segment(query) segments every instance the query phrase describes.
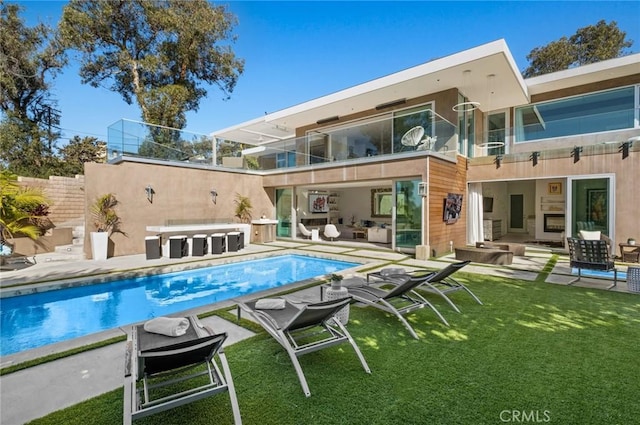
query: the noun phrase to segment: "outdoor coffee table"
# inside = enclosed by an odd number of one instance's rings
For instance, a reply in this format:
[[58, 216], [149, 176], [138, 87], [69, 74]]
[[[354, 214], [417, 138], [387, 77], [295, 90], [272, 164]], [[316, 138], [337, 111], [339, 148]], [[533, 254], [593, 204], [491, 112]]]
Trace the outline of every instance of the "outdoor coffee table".
[[631, 244], [625, 243], [621, 243], [619, 244], [622, 260], [622, 261], [627, 262], [636, 262], [636, 263], [640, 262], [640, 245]]

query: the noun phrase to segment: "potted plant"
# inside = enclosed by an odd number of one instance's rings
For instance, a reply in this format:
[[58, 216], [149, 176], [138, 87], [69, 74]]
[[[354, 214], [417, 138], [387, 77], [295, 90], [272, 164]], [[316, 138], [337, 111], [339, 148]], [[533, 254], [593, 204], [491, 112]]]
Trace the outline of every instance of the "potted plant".
[[331, 274], [330, 277], [331, 285], [332, 289], [340, 289], [342, 284], [342, 279], [344, 278], [340, 275], [338, 274]]
[[114, 233], [120, 233], [124, 234], [120, 228], [122, 222], [115, 209], [118, 203], [116, 197], [111, 192], [98, 197], [91, 206], [91, 213], [96, 231], [91, 233], [92, 258], [95, 260], [107, 260], [109, 237]]
[[629, 238], [627, 242], [627, 244], [631, 245], [635, 245], [636, 244], [636, 240], [633, 238]]
[[252, 209], [252, 205], [249, 198], [236, 193], [236, 197], [235, 202], [236, 203], [235, 216], [243, 223], [249, 223], [252, 217], [251, 213]]

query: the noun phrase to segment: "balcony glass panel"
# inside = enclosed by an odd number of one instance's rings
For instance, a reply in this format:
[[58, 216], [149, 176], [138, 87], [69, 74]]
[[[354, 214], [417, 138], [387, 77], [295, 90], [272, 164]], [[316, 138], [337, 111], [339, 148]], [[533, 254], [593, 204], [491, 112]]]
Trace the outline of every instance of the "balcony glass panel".
[[[128, 120], [121, 120], [108, 127], [108, 141], [107, 145], [108, 157], [110, 159], [124, 155], [171, 161], [203, 163], [211, 164], [213, 159], [213, 139], [206, 135]], [[236, 156], [240, 156], [237, 144], [228, 144], [218, 146], [218, 155], [221, 151], [238, 151]]]
[[[417, 154], [429, 151], [455, 157], [457, 150], [457, 128], [427, 107], [423, 106], [372, 119], [359, 121], [332, 128], [326, 128], [310, 131], [306, 136], [276, 141], [259, 145], [249, 145], [219, 138], [214, 140], [209, 136], [122, 119], [108, 128], [108, 151], [110, 160], [122, 156], [144, 157], [164, 161], [191, 162], [205, 165], [252, 170], [271, 170], [310, 166], [328, 163], [346, 162], [396, 154], [410, 155], [413, 151]], [[401, 145], [402, 136], [410, 129], [420, 125], [424, 130], [423, 138], [414, 146]]]

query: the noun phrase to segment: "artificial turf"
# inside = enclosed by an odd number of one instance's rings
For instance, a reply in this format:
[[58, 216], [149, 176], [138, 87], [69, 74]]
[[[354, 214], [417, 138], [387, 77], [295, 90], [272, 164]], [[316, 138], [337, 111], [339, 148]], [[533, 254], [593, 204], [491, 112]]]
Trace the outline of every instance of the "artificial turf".
[[[444, 326], [428, 308], [407, 315], [421, 340], [414, 340], [395, 317], [375, 309], [352, 306], [348, 327], [362, 351], [372, 371], [371, 375], [366, 374], [348, 344], [315, 352], [299, 358], [313, 395], [305, 398], [291, 363], [283, 349], [264, 332], [228, 347], [226, 351], [232, 372], [244, 424], [492, 424], [526, 422], [569, 424], [632, 424], [640, 417], [638, 398], [640, 377], [640, 299], [639, 295], [459, 273], [462, 279], [484, 302], [483, 307], [461, 291], [450, 296], [463, 312], [457, 314], [440, 297], [428, 296], [450, 323], [451, 327]], [[122, 421], [122, 388], [36, 420], [31, 424], [114, 424]], [[223, 394], [139, 420], [135, 424], [233, 424], [228, 395]]]

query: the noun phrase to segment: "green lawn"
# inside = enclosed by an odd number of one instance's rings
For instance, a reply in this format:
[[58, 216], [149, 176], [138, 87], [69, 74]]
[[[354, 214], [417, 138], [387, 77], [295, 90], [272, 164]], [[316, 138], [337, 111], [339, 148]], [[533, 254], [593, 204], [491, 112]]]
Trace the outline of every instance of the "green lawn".
[[[367, 376], [349, 345], [322, 350], [302, 357], [301, 362], [312, 393], [311, 398], [305, 398], [291, 364], [283, 349], [264, 333], [231, 346], [226, 350], [234, 378], [244, 424], [490, 424], [533, 422], [563, 424], [635, 424], [640, 416], [639, 390], [640, 374], [640, 299], [637, 295], [495, 278], [461, 273], [468, 285], [486, 304], [482, 307], [461, 291], [451, 296], [463, 312], [455, 313], [440, 297], [429, 296], [452, 326], [445, 327], [428, 308], [408, 315], [421, 340], [414, 340], [396, 318], [371, 308], [352, 307], [349, 326], [373, 372]], [[122, 388], [32, 422], [36, 424], [113, 424], [122, 419]], [[228, 395], [221, 395], [140, 420], [135, 424], [232, 424]]]

